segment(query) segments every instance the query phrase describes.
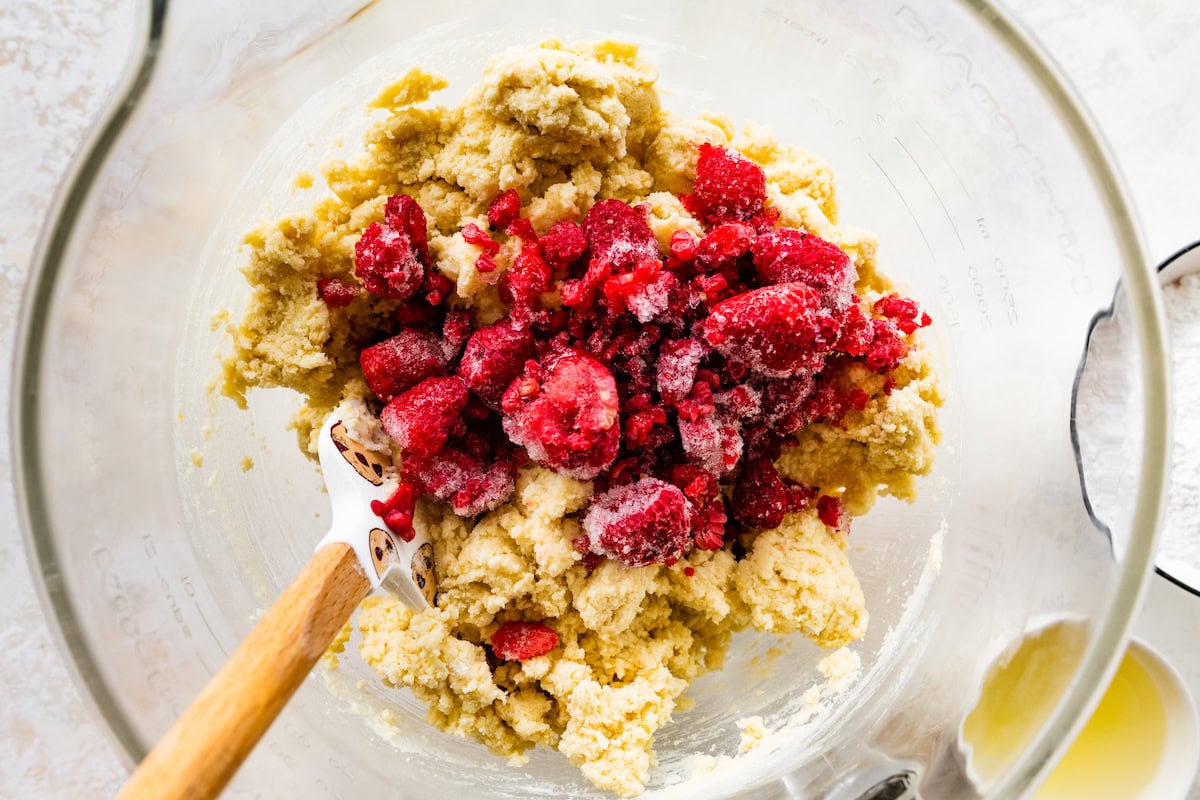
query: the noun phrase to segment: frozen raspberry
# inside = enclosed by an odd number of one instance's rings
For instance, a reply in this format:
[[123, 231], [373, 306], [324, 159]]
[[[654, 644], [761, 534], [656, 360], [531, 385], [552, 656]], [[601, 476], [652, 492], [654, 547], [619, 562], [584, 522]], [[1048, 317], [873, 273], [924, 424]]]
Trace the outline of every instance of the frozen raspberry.
[[612, 268], [611, 263], [602, 259], [592, 258], [584, 276], [578, 279], [568, 280], [563, 283], [560, 294], [563, 305], [575, 309], [577, 313], [590, 311], [595, 301], [596, 293], [611, 274]]
[[501, 405], [504, 412], [503, 427], [511, 440], [528, 451], [530, 457], [539, 464], [582, 480], [593, 479], [615, 460], [620, 443], [619, 402], [615, 380], [611, 372], [595, 358], [574, 349], [547, 358], [544, 365], [533, 361], [527, 362], [524, 373], [510, 385], [503, 395]]
[[442, 327], [442, 346], [448, 360], [453, 359], [458, 353], [471, 334], [473, 329], [474, 322], [470, 312], [462, 311], [453, 311], [446, 314]]
[[523, 247], [511, 266], [500, 279], [499, 288], [501, 299], [512, 308], [529, 309], [539, 305], [539, 297], [550, 288], [552, 281], [552, 271], [549, 266], [538, 253], [536, 247]]
[[824, 495], [819, 498], [817, 505], [818, 516], [822, 523], [829, 527], [844, 533], [849, 533], [850, 518], [840, 499], [829, 495]]
[[713, 395], [714, 403], [732, 419], [747, 419], [756, 418], [763, 413], [762, 392], [758, 389], [748, 384], [739, 384], [725, 391]]
[[833, 306], [844, 307], [848, 301], [857, 275], [850, 258], [836, 245], [818, 237], [798, 230], [785, 228], [772, 230], [757, 237], [752, 248], [754, 264], [760, 278], [767, 284], [802, 282], [817, 290]]
[[496, 509], [511, 497], [515, 487], [514, 472], [515, 466], [510, 460], [498, 459], [487, 465], [479, 458], [453, 446], [448, 446], [433, 454], [405, 454], [402, 466], [404, 476], [420, 483], [426, 492], [449, 504], [456, 515], [468, 517]]
[[565, 269], [581, 256], [587, 248], [587, 239], [579, 225], [569, 220], [564, 220], [554, 224], [548, 232], [538, 240], [543, 256], [547, 263], [555, 269]]
[[864, 313], [857, 301], [853, 301], [847, 308], [842, 319], [841, 329], [834, 347], [839, 351], [855, 357], [860, 357], [866, 354], [869, 350], [874, 337], [874, 327], [872, 319]]
[[615, 269], [629, 268], [645, 260], [659, 258], [657, 243], [642, 211], [616, 199], [606, 199], [596, 203], [589, 209], [584, 222], [584, 229], [592, 258], [608, 262]]
[[755, 239], [755, 229], [741, 223], [732, 222], [719, 225], [711, 229], [699, 242], [696, 254], [696, 261], [702, 270], [708, 271], [735, 260], [750, 251]]
[[475, 331], [466, 344], [458, 372], [468, 387], [478, 395], [489, 407], [498, 410], [504, 390], [521, 374], [526, 361], [534, 355], [534, 343], [532, 333], [527, 329], [520, 329], [507, 322], [501, 322]]
[[394, 336], [360, 352], [360, 363], [367, 385], [376, 396], [386, 403], [426, 378], [440, 374], [444, 371], [450, 356], [445, 350], [442, 340], [431, 333], [412, 329], [403, 329]]
[[494, 199], [488, 208], [487, 215], [489, 226], [495, 229], [503, 230], [519, 217], [521, 204], [519, 195], [516, 190], [510, 189], [503, 192]]
[[406, 235], [411, 242], [420, 262], [425, 265], [429, 264], [427, 221], [423, 211], [415, 199], [406, 195], [398, 194], [389, 197], [385, 204], [384, 221], [386, 225]]
[[864, 363], [875, 372], [882, 373], [894, 370], [907, 355], [909, 348], [896, 324], [892, 320], [885, 318], [875, 318], [873, 322], [873, 336], [871, 344], [863, 359]]
[[463, 426], [460, 418], [469, 398], [469, 390], [459, 377], [438, 378], [428, 378], [389, 402], [382, 411], [380, 419], [384, 429], [405, 451], [421, 455], [432, 455], [444, 447], [451, 434]]
[[550, 628], [541, 622], [505, 622], [490, 637], [491, 648], [497, 657], [505, 661], [522, 661], [546, 655], [555, 649], [559, 642], [558, 635]]
[[704, 330], [705, 339], [732, 362], [741, 364], [753, 371], [772, 377], [784, 377], [820, 368], [837, 335], [838, 325], [828, 311], [822, 308], [817, 292], [803, 283], [788, 283], [757, 289], [725, 300], [712, 308]]
[[670, 239], [670, 253], [674, 258], [683, 263], [689, 263], [696, 258], [698, 250], [697, 240], [689, 231], [681, 229], [673, 232]]
[[445, 276], [439, 273], [431, 271], [426, 277], [420, 290], [424, 293], [424, 298], [431, 306], [438, 306], [451, 295], [454, 289], [454, 284]]
[[697, 506], [714, 500], [719, 492], [717, 477], [712, 473], [692, 464], [676, 464], [669, 471], [670, 482], [679, 487], [686, 497]]
[[664, 402], [674, 404], [683, 399], [688, 394], [695, 382], [696, 371], [705, 352], [704, 344], [694, 339], [666, 341], [661, 347], [656, 370], [656, 387]]
[[736, 467], [742, 452], [743, 440], [736, 426], [718, 415], [713, 414], [690, 421], [680, 418], [678, 422], [680, 441], [683, 450], [689, 461], [709, 472], [719, 475], [725, 475]]
[[604, 555], [630, 567], [645, 566], [654, 563], [671, 564], [678, 560], [690, 546], [692, 512], [688, 501], [677, 487], [656, 478], [644, 478], [639, 481], [612, 489], [595, 498], [583, 522], [583, 527], [588, 536], [591, 551]]
[[920, 328], [928, 326], [931, 322], [929, 315], [923, 312], [915, 301], [895, 294], [890, 294], [879, 299], [874, 305], [874, 311], [890, 319], [895, 323], [897, 328], [905, 334], [910, 335]]
[[701, 550], [719, 550], [724, 544], [724, 539], [727, 528], [727, 516], [724, 505], [720, 500], [706, 504], [697, 508], [693, 516], [693, 529], [692, 534], [694, 547]]
[[425, 278], [425, 269], [414, 243], [407, 234], [386, 224], [370, 223], [355, 246], [355, 274], [369, 292], [381, 297], [394, 300], [407, 300], [417, 292]]
[[816, 493], [814, 489], [781, 478], [772, 460], [764, 458], [756, 458], [749, 461], [739, 476], [734, 488], [732, 499], [732, 511], [735, 518], [744, 525], [755, 528], [767, 529], [779, 527], [785, 514], [801, 510], [808, 507]]
[[358, 287], [352, 283], [338, 278], [322, 278], [317, 280], [317, 291], [320, 298], [329, 308], [339, 308], [347, 306], [358, 297], [359, 291]]
[[691, 198], [691, 205], [696, 214], [709, 225], [732, 221], [747, 221], [764, 211], [766, 186], [764, 173], [759, 166], [737, 153], [707, 143], [699, 145], [699, 156], [696, 169], [696, 177]]
[[526, 218], [518, 217], [504, 228], [505, 234], [511, 238], [515, 238], [519, 239], [526, 244], [538, 244], [538, 238], [530, 220]]

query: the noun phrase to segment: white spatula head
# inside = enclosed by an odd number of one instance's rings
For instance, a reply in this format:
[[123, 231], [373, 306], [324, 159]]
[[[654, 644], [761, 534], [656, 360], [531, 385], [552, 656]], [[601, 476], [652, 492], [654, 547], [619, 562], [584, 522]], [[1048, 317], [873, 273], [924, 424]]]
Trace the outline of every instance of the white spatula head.
[[318, 454], [332, 506], [332, 528], [319, 544], [318, 548], [330, 542], [343, 542], [354, 550], [373, 588], [383, 590], [395, 596], [410, 607], [419, 610], [433, 605], [436, 594], [436, 573], [433, 548], [419, 527], [410, 542], [395, 534], [371, 508], [372, 501], [385, 501], [395, 488], [389, 454], [376, 451], [353, 439], [339, 412], [335, 411], [325, 422], [320, 432]]

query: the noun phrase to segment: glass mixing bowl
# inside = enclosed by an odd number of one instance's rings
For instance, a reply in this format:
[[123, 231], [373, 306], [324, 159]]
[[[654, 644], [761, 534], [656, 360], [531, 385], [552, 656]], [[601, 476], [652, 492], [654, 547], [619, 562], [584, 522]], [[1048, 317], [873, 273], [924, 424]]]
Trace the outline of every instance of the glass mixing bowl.
[[[1150, 563], [1163, 485], [1167, 413], [1159, 303], [1128, 203], [1094, 130], [1046, 59], [1004, 13], [982, 0], [667, 2], [552, 3], [170, 2], [146, 4], [141, 45], [119, 99], [60, 197], [26, 303], [15, 384], [16, 476], [28, 539], [47, 602], [94, 703], [131, 761], [159, 736], [305, 560], [325, 527], [320, 477], [283, 426], [297, 400], [282, 391], [259, 392], [246, 413], [207, 394], [222, 336], [209, 326], [214, 310], [240, 309], [247, 291], [238, 273], [240, 235], [257, 221], [311, 203], [291, 190], [293, 174], [350, 151], [369, 120], [361, 109], [380, 87], [415, 63], [445, 73], [460, 96], [492, 52], [547, 37], [635, 39], [660, 68], [667, 106], [688, 114], [710, 109], [774, 125], [783, 141], [798, 143], [830, 161], [838, 177], [844, 219], [879, 234], [882, 266], [932, 313], [946, 399], [938, 464], [915, 505], [885, 502], [856, 524], [851, 556], [867, 595], [873, 623], [860, 645], [864, 677], [809, 720], [717, 770], [692, 774], [697, 755], [734, 755], [737, 719], [758, 714], [770, 728], [788, 716], [816, 676], [821, 650], [796, 640], [766, 669], [773, 637], [746, 634], [736, 639], [726, 668], [695, 684], [695, 707], [660, 732], [650, 796], [855, 797], [919, 792], [924, 797], [1018, 796], [1045, 773], [1114, 670]], [[229, 796], [480, 796], [596, 795], [556, 753], [538, 752], [519, 770], [425, 724], [422, 709], [407, 693], [385, 687], [349, 655], [339, 671], [306, 684], [235, 780]], [[973, 784], [956, 734], [992, 658], [1042, 619], [1064, 616], [1086, 621], [1087, 650], [1052, 716], [1004, 776], [986, 787]], [[1129, 435], [1105, 457], [1135, 467], [1120, 513], [1105, 521], [1090, 515], [1070, 430], [1072, 387], [1092, 319], [1110, 307], [1118, 280], [1133, 323], [1125, 330], [1142, 369], [1112, 378], [1139, 385], [1139, 402], [1119, 410]], [[385, 737], [374, 724], [385, 711], [396, 720]], [[1108, 532], [1127, 543], [1115, 553]]]

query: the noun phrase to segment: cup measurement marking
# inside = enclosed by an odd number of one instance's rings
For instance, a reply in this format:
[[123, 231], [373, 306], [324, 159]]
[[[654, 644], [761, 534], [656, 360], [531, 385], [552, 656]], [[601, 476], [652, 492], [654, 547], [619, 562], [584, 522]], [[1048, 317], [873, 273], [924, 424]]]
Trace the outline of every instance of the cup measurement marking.
[[956, 225], [939, 192], [920, 163], [907, 148], [899, 137], [893, 137], [894, 141], [914, 165], [936, 199], [944, 214], [963, 252], [967, 251], [962, 237]]
[[918, 231], [928, 250], [933, 263], [937, 264], [937, 258], [931, 245], [917, 216], [902, 193], [887, 172], [873, 155], [867, 155], [887, 181], [892, 188], [912, 219]]

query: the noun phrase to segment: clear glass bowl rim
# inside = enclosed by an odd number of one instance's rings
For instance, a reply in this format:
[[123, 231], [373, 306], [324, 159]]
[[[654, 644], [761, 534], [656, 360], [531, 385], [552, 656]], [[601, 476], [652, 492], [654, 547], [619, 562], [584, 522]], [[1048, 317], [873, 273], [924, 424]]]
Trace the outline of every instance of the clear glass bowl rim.
[[[1048, 772], [1087, 718], [1117, 667], [1151, 569], [1164, 498], [1169, 450], [1165, 320], [1159, 288], [1127, 190], [1101, 133], [1068, 82], [1031, 33], [991, 0], [956, 0], [976, 14], [1025, 67], [1059, 113], [1098, 186], [1121, 250], [1122, 284], [1130, 297], [1141, 358], [1141, 378], [1144, 390], [1142, 467], [1132, 520], [1131, 539], [1107, 616], [1102, 619], [1072, 684], [1031, 745], [988, 793], [989, 798], [1019, 797]], [[149, 749], [99, 676], [98, 660], [80, 629], [74, 609], [79, 602], [62, 579], [49, 516], [49, 493], [38, 476], [42, 473], [38, 405], [48, 314], [53, 288], [93, 183], [149, 84], [161, 50], [169, 0], [138, 0], [138, 25], [123, 76], [106, 109], [75, 158], [52, 203], [30, 267], [17, 326], [10, 409], [14, 492], [30, 570], [52, 628], [69, 657], [68, 667], [95, 713], [102, 719], [127, 764], [137, 763]]]

